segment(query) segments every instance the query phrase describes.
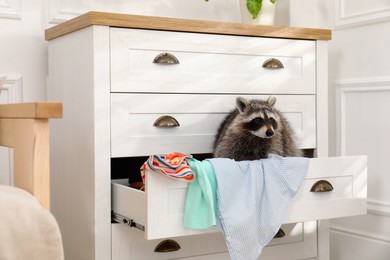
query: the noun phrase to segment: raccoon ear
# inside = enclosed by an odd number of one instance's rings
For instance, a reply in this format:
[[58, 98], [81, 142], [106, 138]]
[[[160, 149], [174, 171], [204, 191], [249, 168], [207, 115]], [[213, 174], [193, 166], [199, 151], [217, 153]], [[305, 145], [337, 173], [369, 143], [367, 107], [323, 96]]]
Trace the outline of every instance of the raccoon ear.
[[240, 113], [245, 112], [246, 109], [249, 103], [249, 100], [246, 99], [242, 97], [237, 97], [236, 101], [236, 105]]
[[272, 96], [269, 96], [268, 100], [267, 98], [267, 102], [270, 106], [274, 106], [274, 105], [276, 102], [276, 98]]

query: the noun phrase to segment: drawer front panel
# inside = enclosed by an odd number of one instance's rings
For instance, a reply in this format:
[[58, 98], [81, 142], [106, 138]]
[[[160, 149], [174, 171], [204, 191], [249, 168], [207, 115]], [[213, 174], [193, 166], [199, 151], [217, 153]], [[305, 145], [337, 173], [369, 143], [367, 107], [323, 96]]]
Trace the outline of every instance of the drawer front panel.
[[[367, 162], [365, 156], [356, 156], [352, 157], [318, 158], [311, 159], [308, 173], [296, 196], [289, 206], [284, 223], [291, 223], [356, 215], [366, 213], [366, 204], [367, 190], [366, 186], [367, 176]], [[162, 175], [147, 171], [146, 180], [146, 190], [144, 194], [144, 204], [137, 204], [137, 211], [148, 213], [138, 220], [146, 229], [146, 239], [152, 239], [179, 236], [209, 232], [215, 232], [216, 228], [205, 230], [195, 230], [183, 228], [182, 224], [186, 191], [188, 184], [182, 181], [172, 179]], [[113, 192], [113, 211], [122, 215], [132, 218], [135, 210], [129, 202], [134, 196], [138, 195], [139, 191], [127, 187], [127, 180], [113, 180], [112, 188]], [[334, 190], [329, 192], [317, 193], [310, 192], [311, 185], [317, 180], [323, 180], [334, 181]]]
[[[298, 221], [296, 220], [305, 221], [315, 219], [325, 219], [366, 214], [367, 208], [367, 156], [351, 156], [349, 157], [319, 158], [311, 159], [308, 176], [305, 179], [294, 199], [288, 211], [285, 221], [291, 223]], [[328, 192], [309, 192], [315, 183], [322, 180], [328, 181], [333, 186], [333, 190]]]
[[[198, 95], [176, 94], [111, 94], [111, 119], [112, 157], [123, 157], [147, 155], [178, 151], [190, 153], [212, 153], [213, 142], [219, 126], [225, 117], [235, 106], [236, 95]], [[315, 95], [309, 95], [295, 96], [277, 95], [277, 102], [275, 106], [285, 114], [294, 130], [301, 148], [316, 148], [315, 114]], [[168, 115], [176, 119], [181, 126], [169, 128], [153, 126], [155, 121], [162, 116]], [[250, 98], [267, 99], [269, 96], [254, 95], [244, 97]]]
[[[154, 252], [157, 245], [165, 239], [145, 240], [143, 232], [133, 228], [130, 228], [125, 225], [113, 224], [112, 227], [112, 260], [137, 259], [159, 260], [166, 259], [222, 259], [226, 260], [230, 258], [222, 232], [218, 232], [207, 234], [192, 236], [176, 237], [168, 238], [178, 243], [180, 247], [178, 251], [162, 253]], [[310, 257], [315, 257], [317, 252], [316, 220], [311, 222], [288, 224], [281, 226], [285, 233], [285, 237], [273, 239], [268, 246], [264, 248], [261, 255], [263, 259], [271, 260], [274, 259], [302, 259]], [[214, 258], [218, 256], [222, 258]]]
[[[111, 28], [111, 92], [118, 92], [203, 93], [247, 93], [300, 94], [315, 94], [315, 41], [277, 39], [215, 35], [138, 30]], [[173, 54], [179, 63], [167, 65], [152, 62], [161, 53]], [[278, 59], [284, 66], [280, 69], [268, 69], [263, 67], [264, 62], [272, 58]]]
[[307, 222], [303, 222], [291, 224], [285, 224], [281, 227], [287, 236], [280, 238], [274, 238], [262, 251], [260, 259], [269, 260], [292, 259], [305, 259], [317, 256], [317, 221], [309, 221]]
[[196, 236], [178, 237], [168, 238], [173, 240], [179, 244], [180, 250], [172, 252], [158, 253], [160, 252], [154, 252], [158, 244], [165, 240], [163, 239], [159, 239], [146, 241], [144, 238], [144, 232], [118, 224], [112, 224], [112, 260], [144, 259], [151, 260], [179, 259], [187, 257], [227, 252], [227, 248], [222, 233], [218, 232], [210, 234], [205, 234]]

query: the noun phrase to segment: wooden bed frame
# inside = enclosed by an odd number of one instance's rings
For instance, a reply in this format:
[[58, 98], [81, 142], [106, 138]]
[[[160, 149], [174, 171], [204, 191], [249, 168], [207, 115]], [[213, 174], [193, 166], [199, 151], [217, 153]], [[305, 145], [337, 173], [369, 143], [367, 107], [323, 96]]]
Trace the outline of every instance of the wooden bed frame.
[[52, 102], [36, 102], [34, 103], [26, 103], [6, 104], [0, 105], [0, 145], [13, 148], [13, 152], [14, 164], [13, 168], [14, 176], [14, 186], [24, 189], [31, 193], [46, 208], [50, 210], [50, 184], [49, 129], [48, 118], [62, 118], [62, 103]]

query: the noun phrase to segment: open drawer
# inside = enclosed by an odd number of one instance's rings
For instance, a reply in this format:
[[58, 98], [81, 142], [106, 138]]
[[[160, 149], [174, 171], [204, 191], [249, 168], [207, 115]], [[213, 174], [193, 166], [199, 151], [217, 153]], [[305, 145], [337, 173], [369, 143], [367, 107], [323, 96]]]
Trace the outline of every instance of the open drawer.
[[[318, 158], [311, 159], [307, 175], [294, 199], [290, 205], [284, 223], [290, 223], [333, 218], [357, 215], [366, 213], [367, 183], [367, 156], [352, 156], [350, 157]], [[185, 200], [188, 183], [179, 180], [175, 180], [153, 172], [146, 172], [145, 192], [128, 187], [127, 179], [112, 180], [112, 209], [114, 213], [124, 217], [129, 225], [144, 229], [146, 239], [154, 239], [187, 235], [218, 231], [217, 227], [204, 230], [196, 230], [184, 228], [182, 224]], [[315, 192], [311, 191], [314, 184], [319, 181], [325, 181], [331, 184], [333, 190], [324, 192]]]

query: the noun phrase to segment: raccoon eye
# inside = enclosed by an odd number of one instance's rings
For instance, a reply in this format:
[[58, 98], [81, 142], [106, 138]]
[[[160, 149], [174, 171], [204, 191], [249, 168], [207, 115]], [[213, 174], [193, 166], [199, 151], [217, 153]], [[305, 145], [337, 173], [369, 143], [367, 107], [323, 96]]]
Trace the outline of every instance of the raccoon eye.
[[260, 117], [257, 117], [250, 121], [249, 125], [250, 129], [255, 130], [259, 129], [264, 123], [264, 119]]
[[272, 126], [275, 130], [277, 127], [277, 123], [275, 119], [271, 117], [270, 120]]

